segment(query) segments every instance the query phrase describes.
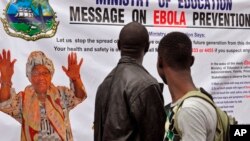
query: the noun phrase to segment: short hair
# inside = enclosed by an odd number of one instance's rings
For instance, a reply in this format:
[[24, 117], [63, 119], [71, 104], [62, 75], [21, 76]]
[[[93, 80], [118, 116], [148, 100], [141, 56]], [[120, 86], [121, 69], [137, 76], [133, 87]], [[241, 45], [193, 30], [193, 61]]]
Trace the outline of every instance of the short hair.
[[183, 70], [190, 69], [190, 67], [192, 63], [192, 43], [190, 39], [186, 34], [179, 32], [173, 32], [169, 33], [162, 38], [159, 44], [158, 53], [159, 57], [161, 57], [165, 63], [173, 69], [178, 70]]
[[149, 37], [147, 29], [141, 24], [137, 22], [130, 22], [124, 26], [120, 32], [119, 37], [120, 46], [121, 51], [125, 53], [129, 53], [136, 54], [142, 51], [144, 51], [145, 47], [149, 44]]

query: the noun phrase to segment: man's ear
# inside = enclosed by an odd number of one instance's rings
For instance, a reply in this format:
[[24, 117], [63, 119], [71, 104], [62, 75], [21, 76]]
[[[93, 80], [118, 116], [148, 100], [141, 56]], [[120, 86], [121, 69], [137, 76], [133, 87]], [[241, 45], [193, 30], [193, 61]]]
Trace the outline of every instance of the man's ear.
[[190, 68], [194, 63], [194, 59], [195, 60], [194, 56], [191, 56]]
[[144, 53], [148, 52], [148, 51], [150, 44], [148, 41], [145, 46]]
[[165, 84], [167, 84], [166, 75], [165, 77], [166, 74], [164, 72], [164, 64], [163, 60], [164, 62], [163, 58], [158, 56], [157, 63], [157, 70], [159, 75]]
[[121, 49], [121, 44], [119, 39], [117, 43], [118, 48], [119, 52]]
[[158, 68], [163, 69], [163, 62], [162, 58], [158, 56], [157, 64]]

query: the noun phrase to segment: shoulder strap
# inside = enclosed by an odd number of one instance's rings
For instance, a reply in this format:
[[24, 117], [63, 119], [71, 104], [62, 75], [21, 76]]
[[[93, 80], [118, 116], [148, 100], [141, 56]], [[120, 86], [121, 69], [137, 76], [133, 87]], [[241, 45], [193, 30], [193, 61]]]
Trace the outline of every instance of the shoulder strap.
[[181, 107], [185, 99], [192, 97], [197, 97], [202, 99], [206, 101], [211, 104], [215, 109], [216, 107], [213, 100], [208, 96], [202, 92], [200, 91], [192, 91], [190, 92], [189, 92], [185, 95], [183, 96], [181, 101], [178, 105], [178, 107]]
[[[191, 97], [197, 97], [202, 99], [206, 101], [212, 105], [215, 109], [216, 111], [216, 107], [212, 99], [208, 96], [202, 92], [200, 91], [191, 91], [189, 92], [182, 97], [180, 102], [177, 104], [173, 110], [175, 111], [175, 115], [177, 114], [185, 100]], [[175, 119], [174, 126], [177, 131], [180, 135], [181, 137], [182, 135], [182, 134], [177, 123], [177, 116], [175, 116]]]

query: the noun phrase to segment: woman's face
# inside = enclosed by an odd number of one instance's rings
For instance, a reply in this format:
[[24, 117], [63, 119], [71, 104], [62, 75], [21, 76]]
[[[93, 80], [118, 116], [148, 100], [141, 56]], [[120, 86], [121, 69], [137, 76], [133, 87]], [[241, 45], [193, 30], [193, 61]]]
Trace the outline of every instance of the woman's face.
[[31, 74], [31, 83], [34, 88], [36, 92], [36, 93], [41, 94], [45, 94], [47, 91], [51, 83], [51, 74], [49, 70], [43, 65], [37, 65], [33, 67]]

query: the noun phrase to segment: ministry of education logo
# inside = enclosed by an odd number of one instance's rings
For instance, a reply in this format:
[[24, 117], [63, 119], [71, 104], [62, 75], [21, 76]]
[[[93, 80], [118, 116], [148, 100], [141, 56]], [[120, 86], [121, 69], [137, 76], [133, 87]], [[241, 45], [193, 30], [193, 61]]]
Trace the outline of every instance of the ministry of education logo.
[[58, 24], [60, 23], [55, 20], [55, 17], [56, 19], [55, 13], [49, 3], [48, 0], [10, 0], [6, 7], [3, 14], [6, 18], [1, 18], [4, 28], [7, 34], [11, 35], [10, 36], [22, 38], [28, 41], [32, 40], [33, 41], [43, 38], [49, 38], [54, 36], [56, 32]]

